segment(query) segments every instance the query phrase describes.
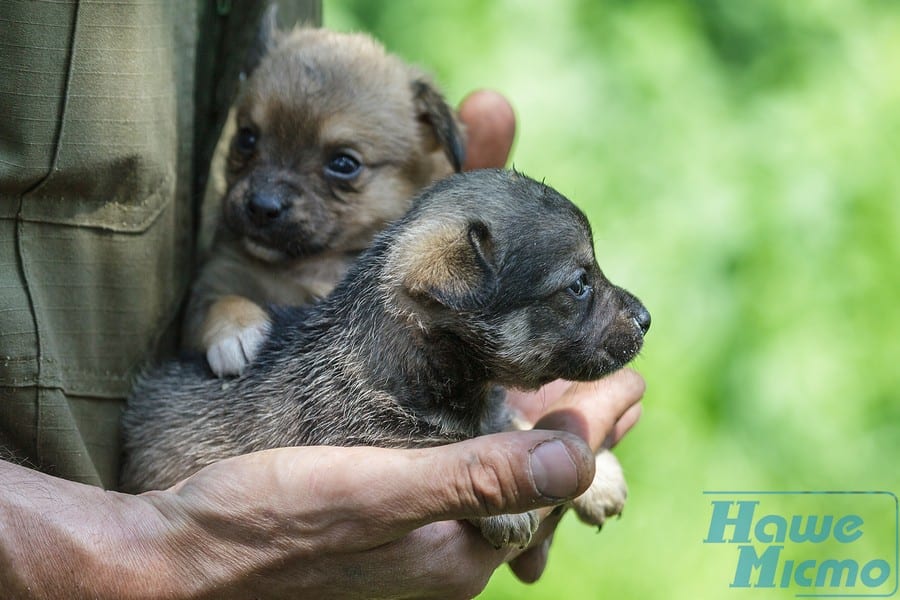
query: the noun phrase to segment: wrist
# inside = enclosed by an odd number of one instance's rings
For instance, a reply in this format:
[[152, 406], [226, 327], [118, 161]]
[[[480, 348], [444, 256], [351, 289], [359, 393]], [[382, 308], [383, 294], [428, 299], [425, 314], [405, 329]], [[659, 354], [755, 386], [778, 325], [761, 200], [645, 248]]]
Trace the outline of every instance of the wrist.
[[7, 463], [0, 462], [0, 587], [10, 591], [10, 597], [35, 598], [185, 598], [197, 596], [203, 583], [196, 577], [195, 562], [173, 554], [172, 548], [184, 548], [192, 533], [189, 527], [160, 513], [156, 503], [140, 496], [130, 496], [56, 478]]

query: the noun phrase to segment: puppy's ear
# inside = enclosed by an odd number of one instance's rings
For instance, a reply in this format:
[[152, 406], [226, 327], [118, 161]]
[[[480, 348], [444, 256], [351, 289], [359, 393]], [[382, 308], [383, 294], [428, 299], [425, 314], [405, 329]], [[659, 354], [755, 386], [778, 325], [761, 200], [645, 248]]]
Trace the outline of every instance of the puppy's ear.
[[497, 280], [493, 240], [487, 225], [480, 221], [474, 221], [461, 228], [440, 228], [417, 236], [415, 241], [402, 250], [400, 273], [404, 289], [412, 297], [426, 297], [452, 310], [472, 310], [484, 306], [492, 300], [496, 292]]
[[435, 141], [435, 145], [439, 145], [442, 149], [456, 172], [461, 171], [465, 156], [465, 144], [461, 128], [456, 119], [453, 111], [448, 105], [443, 97], [431, 83], [421, 77], [413, 80], [412, 86], [418, 117]]
[[242, 72], [242, 77], [249, 77], [263, 59], [276, 45], [278, 32], [277, 21], [277, 3], [273, 2], [268, 7], [263, 14], [257, 34], [247, 54]]

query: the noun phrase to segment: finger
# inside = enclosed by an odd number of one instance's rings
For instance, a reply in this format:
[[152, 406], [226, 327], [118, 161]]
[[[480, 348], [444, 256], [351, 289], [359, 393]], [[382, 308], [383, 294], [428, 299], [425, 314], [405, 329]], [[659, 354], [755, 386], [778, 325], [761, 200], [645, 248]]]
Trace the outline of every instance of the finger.
[[565, 512], [561, 505], [548, 516], [542, 520], [541, 524], [534, 536], [531, 547], [509, 562], [509, 566], [518, 579], [526, 583], [532, 583], [538, 580], [545, 569], [550, 546], [552, 542], [555, 530]]
[[613, 431], [607, 437], [603, 442], [602, 447], [609, 449], [613, 448], [625, 435], [629, 431], [635, 426], [642, 413], [642, 406], [640, 402], [629, 407], [619, 420], [615, 423]]
[[514, 575], [521, 581], [525, 583], [533, 583], [537, 581], [543, 573], [545, 569], [549, 554], [549, 549], [552, 542], [552, 537], [548, 537], [541, 542], [538, 546], [528, 550], [521, 555], [510, 562], [509, 566]]
[[512, 407], [524, 421], [532, 425], [556, 403], [559, 399], [574, 383], [560, 379], [547, 384], [535, 391], [508, 390], [506, 400], [508, 405]]
[[[296, 493], [330, 508], [351, 522], [358, 517], [370, 535], [391, 540], [429, 522], [520, 512], [553, 505], [580, 495], [589, 486], [594, 474], [593, 454], [583, 441], [568, 433], [527, 431], [495, 434], [441, 447], [413, 450], [395, 450], [376, 448], [315, 448], [322, 451], [322, 457], [312, 465], [308, 458], [294, 469]], [[301, 472], [314, 467], [314, 474]]]
[[459, 109], [459, 118], [465, 124], [467, 143], [464, 170], [470, 170], [486, 168], [501, 168], [506, 164], [515, 134], [515, 115], [511, 106], [507, 99], [499, 93], [489, 90], [479, 90], [468, 95], [462, 102]]
[[[604, 378], [593, 382], [583, 383], [576, 383], [570, 387], [554, 405], [552, 409], [535, 424], [535, 428], [567, 431], [576, 434], [587, 442], [594, 451], [598, 450], [612, 433], [615, 434], [616, 425], [626, 414], [630, 408], [639, 402], [645, 390], [645, 382], [638, 373], [630, 369], [622, 369]], [[629, 420], [638, 417], [640, 412], [629, 414]]]
[[354, 577], [367, 582], [366, 598], [472, 598], [482, 591], [494, 570], [504, 562], [507, 552], [493, 548], [474, 527], [464, 521], [442, 521], [423, 526], [395, 541], [384, 544], [367, 552], [367, 560], [360, 561], [358, 555], [341, 552], [335, 555], [329, 566], [338, 572], [353, 573]]

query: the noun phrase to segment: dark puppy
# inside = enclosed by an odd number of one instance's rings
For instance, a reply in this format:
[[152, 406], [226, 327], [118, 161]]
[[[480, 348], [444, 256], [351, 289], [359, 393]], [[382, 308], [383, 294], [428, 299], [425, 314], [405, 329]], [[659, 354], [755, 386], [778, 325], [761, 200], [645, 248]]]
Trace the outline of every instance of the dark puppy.
[[[408, 447], [445, 444], [509, 427], [499, 387], [535, 388], [555, 379], [594, 380], [621, 367], [638, 353], [651, 317], [634, 296], [606, 280], [595, 260], [589, 223], [575, 205], [550, 188], [513, 172], [488, 170], [453, 176], [427, 189], [406, 216], [381, 234], [327, 299], [298, 316], [292, 309], [275, 313], [273, 330], [257, 358], [242, 376], [227, 382], [206, 378], [202, 364], [171, 363], [137, 381], [124, 417], [126, 460], [121, 483], [130, 491], [164, 488], [218, 459], [274, 447], [315, 444]], [[478, 523], [494, 545], [526, 545], [537, 523], [532, 514], [495, 516]], [[619, 491], [614, 488], [585, 501], [605, 504], [578, 513], [606, 518]], [[623, 486], [606, 472], [600, 476], [600, 486]]]
[[214, 244], [192, 290], [185, 322], [186, 347], [206, 353], [210, 367], [218, 376], [239, 374], [252, 359], [270, 326], [265, 305], [303, 305], [327, 296], [357, 256], [386, 225], [406, 212], [416, 191], [461, 167], [464, 141], [452, 111], [424, 74], [387, 52], [369, 36], [306, 28], [283, 32], [277, 31], [271, 9], [262, 27], [258, 48], [236, 106], [236, 125], [225, 167], [227, 185]]

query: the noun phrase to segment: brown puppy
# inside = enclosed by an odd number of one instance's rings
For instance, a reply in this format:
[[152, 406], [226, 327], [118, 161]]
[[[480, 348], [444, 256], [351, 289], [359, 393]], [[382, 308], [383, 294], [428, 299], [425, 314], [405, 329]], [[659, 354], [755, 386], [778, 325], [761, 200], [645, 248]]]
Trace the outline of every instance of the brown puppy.
[[416, 190], [461, 168], [464, 140], [452, 111], [424, 74], [388, 53], [368, 36], [305, 28], [279, 33], [272, 9], [267, 13], [249, 75], [236, 106], [237, 129], [230, 144], [226, 169], [227, 189], [213, 246], [192, 290], [186, 314], [185, 346], [205, 353], [211, 369], [220, 376], [239, 374], [251, 360], [270, 327], [265, 305], [303, 305], [326, 296], [378, 231], [405, 212]]
[[[276, 326], [244, 374], [225, 383], [207, 378], [202, 364], [174, 361], [137, 381], [123, 419], [126, 455], [121, 484], [128, 492], [164, 488], [219, 459], [269, 448], [297, 445], [360, 445], [408, 447], [444, 444], [510, 428], [500, 386], [534, 389], [554, 379], [593, 380], [621, 367], [638, 353], [651, 316], [633, 295], [607, 281], [596, 262], [588, 220], [572, 203], [550, 188], [511, 171], [487, 170], [459, 174], [437, 183], [423, 193], [408, 214], [380, 235], [328, 298], [308, 309], [280, 309], [273, 314]], [[595, 525], [621, 510], [625, 482], [611, 454], [603, 453], [594, 487], [575, 504], [580, 516]], [[527, 545], [537, 523], [534, 514], [496, 516], [478, 522], [486, 538], [496, 545]]]

